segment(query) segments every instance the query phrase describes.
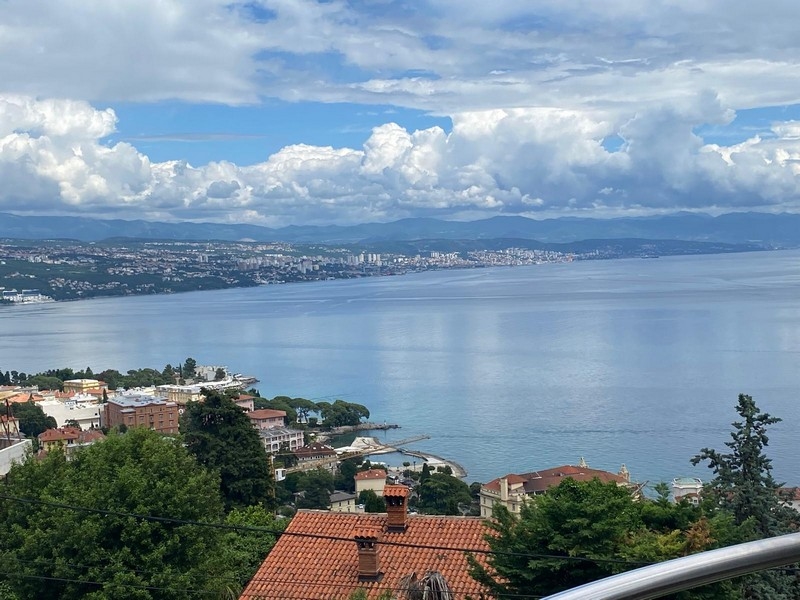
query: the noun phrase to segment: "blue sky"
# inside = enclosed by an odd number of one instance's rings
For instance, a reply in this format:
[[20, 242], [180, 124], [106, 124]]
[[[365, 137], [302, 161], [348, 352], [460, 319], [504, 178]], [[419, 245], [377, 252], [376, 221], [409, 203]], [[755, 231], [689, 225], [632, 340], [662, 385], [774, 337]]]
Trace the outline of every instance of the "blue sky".
[[629, 0], [519, 1], [271, 0], [118, 0], [65, 0], [43, 7], [28, 0], [6, 0], [0, 13], [0, 203], [0, 212], [247, 223], [272, 226], [388, 221], [417, 215], [466, 220], [497, 215], [615, 217], [690, 211], [718, 214], [733, 211], [797, 212], [800, 208], [800, 47], [794, 2], [771, 0], [765, 3], [673, 0], [643, 4]]

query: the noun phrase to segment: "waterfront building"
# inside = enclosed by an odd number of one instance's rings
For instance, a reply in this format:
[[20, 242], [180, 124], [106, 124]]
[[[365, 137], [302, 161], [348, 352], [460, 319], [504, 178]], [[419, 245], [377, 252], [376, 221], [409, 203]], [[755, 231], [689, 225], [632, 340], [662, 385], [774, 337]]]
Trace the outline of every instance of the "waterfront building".
[[361, 588], [368, 599], [375, 600], [390, 589], [401, 598], [431, 570], [441, 574], [458, 597], [488, 597], [488, 591], [469, 575], [465, 549], [473, 549], [476, 560], [484, 565], [489, 547], [485, 537], [491, 532], [485, 521], [481, 518], [427, 515], [409, 515], [407, 509], [408, 487], [388, 485], [381, 492], [387, 500], [387, 512], [370, 514], [301, 510], [295, 515], [241, 595], [239, 600], [256, 600], [267, 597], [289, 600], [306, 600], [312, 598], [347, 598]]
[[123, 425], [127, 427], [143, 426], [162, 433], [178, 433], [179, 408], [177, 404], [166, 399], [147, 395], [130, 394], [118, 395], [103, 405], [102, 422], [103, 426], [112, 427]]
[[630, 487], [633, 493], [639, 493], [639, 486], [630, 482], [630, 474], [624, 464], [618, 473], [589, 468], [582, 457], [578, 465], [566, 465], [544, 470], [521, 474], [509, 474], [482, 485], [479, 493], [481, 518], [490, 518], [495, 506], [503, 506], [513, 514], [519, 514], [522, 506], [529, 497], [545, 494], [550, 487], [557, 486], [565, 479], [570, 478], [577, 481], [590, 481], [596, 478], [603, 482], [614, 482], [618, 485]]
[[268, 453], [276, 453], [280, 451], [282, 447], [290, 452], [294, 452], [303, 446], [304, 442], [304, 436], [303, 431], [284, 427], [269, 427], [271, 428], [258, 429], [258, 433], [264, 447]]
[[255, 427], [260, 430], [267, 429], [274, 427], [282, 427], [286, 425], [286, 411], [267, 409], [260, 409], [248, 412], [247, 415]]
[[698, 505], [703, 486], [702, 480], [695, 477], [680, 477], [672, 480], [671, 487], [672, 497], [676, 503], [684, 500], [694, 505]]
[[299, 465], [310, 465], [303, 468], [313, 468], [316, 462], [320, 468], [325, 468], [333, 472], [336, 470], [338, 462], [336, 459], [337, 455], [336, 451], [331, 446], [318, 442], [312, 442], [312, 443], [297, 449], [293, 454], [297, 457]]

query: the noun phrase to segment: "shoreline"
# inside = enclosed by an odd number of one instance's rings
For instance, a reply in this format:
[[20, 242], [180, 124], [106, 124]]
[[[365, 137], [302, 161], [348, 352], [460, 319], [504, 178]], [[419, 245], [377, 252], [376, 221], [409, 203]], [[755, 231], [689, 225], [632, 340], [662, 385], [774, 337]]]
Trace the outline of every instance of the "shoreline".
[[[432, 470], [436, 471], [438, 467], [449, 466], [453, 476], [463, 480], [469, 473], [460, 463], [433, 453], [406, 449], [402, 444], [394, 445], [391, 442], [387, 444], [381, 442], [376, 437], [371, 437], [375, 444], [376, 448], [363, 456], [379, 456], [383, 454], [397, 453], [401, 455], [415, 458], [421, 461], [419, 465], [413, 464], [408, 466], [388, 467], [390, 471], [395, 471], [399, 476], [404, 470], [421, 471], [422, 465], [427, 463]], [[355, 426], [347, 426], [335, 428], [328, 432], [317, 434], [316, 440], [325, 443], [329, 441], [331, 437], [354, 432], [376, 430], [384, 431], [402, 428], [397, 424], [388, 424], [362, 423]], [[370, 450], [366, 446], [364, 450]]]

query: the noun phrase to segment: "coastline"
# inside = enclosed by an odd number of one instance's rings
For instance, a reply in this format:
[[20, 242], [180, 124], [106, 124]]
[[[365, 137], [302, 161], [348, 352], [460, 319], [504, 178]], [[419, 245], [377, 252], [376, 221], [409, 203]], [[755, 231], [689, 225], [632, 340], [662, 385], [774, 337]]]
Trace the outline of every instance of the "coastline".
[[[389, 467], [389, 471], [401, 475], [404, 470], [421, 471], [423, 464], [427, 464], [434, 472], [438, 468], [450, 467], [453, 476], [462, 479], [468, 475], [467, 471], [460, 463], [433, 453], [406, 449], [404, 445], [418, 440], [413, 438], [386, 443], [382, 443], [376, 437], [355, 438], [362, 441], [353, 445], [337, 449], [342, 450], [349, 448], [360, 448], [364, 456], [377, 456], [383, 454], [395, 453], [414, 458], [419, 459], [419, 464], [414, 463], [407, 467]], [[316, 436], [317, 441], [325, 443], [334, 435], [340, 435], [348, 433], [362, 431], [399, 429], [401, 425], [385, 423], [381, 425], [373, 423], [363, 423], [356, 426], [349, 426], [334, 428], [329, 435], [321, 433]], [[422, 440], [430, 436], [421, 436]]]

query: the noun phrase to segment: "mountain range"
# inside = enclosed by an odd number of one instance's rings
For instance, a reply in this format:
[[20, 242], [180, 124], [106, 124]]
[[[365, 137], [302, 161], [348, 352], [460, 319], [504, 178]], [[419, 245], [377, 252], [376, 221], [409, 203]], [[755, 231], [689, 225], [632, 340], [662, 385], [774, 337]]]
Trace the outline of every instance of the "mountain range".
[[526, 239], [549, 243], [563, 243], [591, 239], [611, 239], [634, 238], [741, 244], [754, 244], [766, 248], [800, 247], [800, 215], [788, 213], [773, 214], [748, 212], [713, 216], [691, 213], [679, 213], [664, 216], [599, 219], [569, 217], [539, 220], [516, 216], [500, 216], [474, 221], [448, 221], [429, 218], [411, 218], [385, 223], [371, 223], [348, 226], [294, 226], [271, 228], [253, 225], [182, 222], [174, 223], [137, 220], [112, 220], [66, 216], [23, 216], [0, 212], [0, 238], [23, 239], [73, 239], [88, 242], [115, 238], [160, 239], [164, 240], [277, 241], [296, 243], [347, 244], [421, 240], [427, 239], [482, 240], [502, 238]]

